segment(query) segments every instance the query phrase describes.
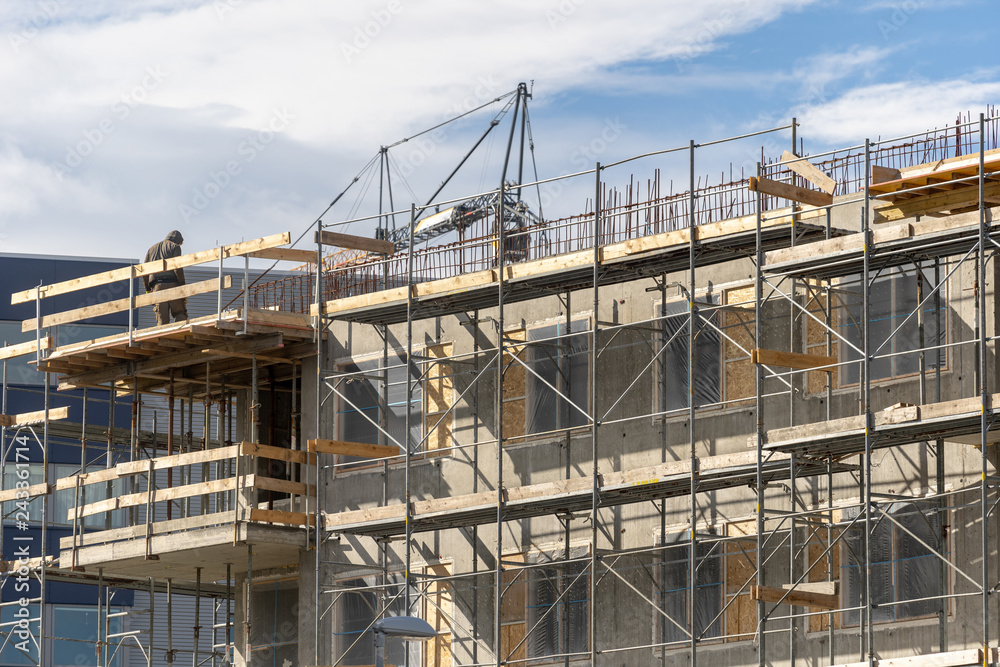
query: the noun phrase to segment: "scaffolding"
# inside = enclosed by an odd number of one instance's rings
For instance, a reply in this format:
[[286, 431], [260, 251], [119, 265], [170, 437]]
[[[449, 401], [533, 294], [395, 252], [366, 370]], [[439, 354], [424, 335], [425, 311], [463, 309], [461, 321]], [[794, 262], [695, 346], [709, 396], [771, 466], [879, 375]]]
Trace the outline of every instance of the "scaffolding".
[[[42, 607], [46, 578], [205, 596], [225, 601], [224, 623], [213, 617], [211, 662], [265, 663], [286, 655], [317, 665], [365, 664], [369, 629], [382, 615], [420, 614], [442, 633], [423, 649], [400, 649], [393, 660], [417, 664], [712, 664], [722, 646], [732, 664], [895, 665], [995, 665], [1000, 609], [990, 611], [998, 543], [994, 402], [997, 372], [994, 252], [1000, 240], [990, 204], [1000, 200], [999, 119], [991, 113], [944, 129], [805, 156], [795, 123], [738, 137], [653, 152], [559, 178], [516, 185], [528, 189], [564, 180], [593, 179], [593, 198], [582, 214], [508, 231], [505, 211], [492, 211], [460, 242], [375, 256], [331, 266], [322, 259], [325, 230], [369, 219], [317, 223], [311, 274], [242, 289], [242, 308], [223, 308], [222, 258], [267, 250], [272, 258], [304, 262], [287, 234], [201, 254], [190, 262], [219, 262], [219, 278], [197, 289], [220, 292], [216, 314], [151, 329], [134, 329], [104, 339], [55, 348], [40, 335], [45, 326], [94, 312], [42, 315], [43, 295], [60, 293], [59, 284], [14, 297], [37, 302], [36, 341], [15, 352], [36, 355], [39, 370], [62, 375], [60, 388], [103, 388], [137, 397], [150, 393], [205, 407], [202, 447], [174, 450], [172, 415], [166, 443], [134, 426], [118, 448], [109, 419], [107, 464], [52, 483], [47, 476], [28, 493], [44, 505], [54, 491], [74, 489], [72, 538], [22, 568], [38, 579]], [[296, 650], [252, 627], [262, 613], [254, 587], [273, 583], [275, 604], [297, 574], [299, 609]], [[698, 166], [753, 142], [790, 135], [790, 150], [772, 161], [754, 160], [754, 173], [701, 186]], [[648, 181], [645, 201], [630, 174], [624, 197], [611, 184], [636, 163], [685, 169], [687, 191], [663, 196], [659, 176]], [[291, 393], [292, 437], [282, 447], [260, 428], [261, 390]], [[152, 605], [148, 634], [111, 631], [113, 601], [104, 597], [103, 665], [129, 640], [152, 662]], [[3, 415], [4, 449], [31, 423], [41, 423], [38, 446], [55, 430], [46, 382], [43, 415]], [[123, 479], [129, 492], [88, 502], [86, 493]], [[384, 230], [391, 215], [418, 219], [416, 205], [370, 218]], [[523, 313], [536, 307], [559, 314], [533, 329]], [[108, 517], [102, 530], [85, 529], [90, 516]], [[648, 314], [627, 300], [648, 292]], [[506, 203], [508, 182], [485, 195]], [[122, 309], [132, 312], [141, 299], [131, 293]], [[266, 462], [281, 462], [281, 472], [262, 474]], [[147, 266], [125, 268], [130, 284]], [[39, 613], [35, 637], [50, 636]], [[211, 405], [221, 408], [213, 436]], [[168, 654], [182, 642], [169, 634]]]

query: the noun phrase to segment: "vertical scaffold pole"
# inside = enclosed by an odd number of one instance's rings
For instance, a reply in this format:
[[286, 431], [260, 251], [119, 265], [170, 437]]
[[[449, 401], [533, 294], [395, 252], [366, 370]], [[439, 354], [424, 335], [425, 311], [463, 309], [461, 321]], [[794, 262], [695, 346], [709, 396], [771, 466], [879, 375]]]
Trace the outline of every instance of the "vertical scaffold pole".
[[978, 196], [979, 230], [978, 273], [977, 277], [978, 289], [978, 304], [979, 317], [976, 325], [979, 330], [979, 368], [981, 408], [980, 452], [981, 456], [981, 491], [982, 551], [981, 555], [982, 571], [982, 644], [983, 666], [986, 667], [990, 660], [988, 623], [989, 619], [989, 539], [988, 471], [987, 438], [991, 409], [989, 402], [987, 371], [986, 291], [987, 235], [985, 208], [985, 132], [984, 113], [979, 113], [979, 151]]
[[495, 573], [494, 580], [494, 650], [496, 667], [500, 667], [505, 660], [501, 645], [502, 575], [503, 571], [502, 558], [503, 547], [502, 534], [504, 509], [503, 440], [503, 410], [504, 340], [504, 254], [502, 250], [504, 245], [503, 211], [504, 183], [501, 182], [496, 213], [497, 258], [498, 274], [497, 363], [495, 421], [497, 456], [497, 488]]
[[[763, 566], [764, 499], [763, 456], [764, 423], [763, 418], [763, 373], [761, 364], [755, 364], [754, 369], [755, 387], [756, 437], [756, 561], [755, 582], [758, 587], [764, 585]], [[764, 260], [762, 245], [762, 195], [758, 190], [755, 194], [756, 227], [755, 236], [755, 303], [754, 346], [760, 346], [762, 333], [763, 301], [763, 279], [762, 264]], [[757, 620], [758, 666], [762, 667], [766, 664], [765, 647], [766, 640], [765, 629], [765, 601], [757, 600], [756, 608]], [[759, 180], [762, 174], [762, 163], [756, 162], [756, 175]]]
[[[414, 232], [416, 224], [416, 211], [415, 204], [411, 203], [407, 261], [407, 295], [406, 406], [403, 441], [404, 449], [404, 481], [405, 513], [405, 547], [404, 595], [406, 614], [411, 614], [411, 557], [412, 535], [411, 477], [411, 409], [413, 397], [413, 380], [415, 373], [413, 362], [413, 345], [412, 341], [413, 325], [413, 270]], [[405, 663], [409, 667], [409, 652], [407, 652]]]
[[199, 661], [200, 623], [201, 599], [201, 580], [202, 568], [197, 566], [196, 571], [195, 615], [193, 629], [192, 656], [192, 667], [199, 667]]
[[[593, 247], [593, 308], [590, 359], [590, 401], [592, 440], [592, 494], [590, 588], [589, 592], [590, 604], [589, 625], [590, 647], [590, 660], [592, 665], [597, 665], [597, 591], [598, 575], [597, 566], [599, 561], [597, 540], [599, 534], [598, 527], [600, 494], [598, 429], [599, 423], [597, 382], [598, 376], [599, 279], [600, 275], [601, 219], [602, 206], [601, 195], [601, 165], [598, 161], [595, 166], [595, 185]], [[568, 341], [572, 340], [571, 324], [567, 328]], [[567, 548], [567, 558], [570, 553]]]
[[[315, 287], [315, 328], [316, 362], [314, 409], [315, 413], [314, 438], [321, 438], [321, 412], [322, 404], [321, 393], [323, 366], [323, 357], [322, 336], [324, 328], [322, 293], [322, 219], [316, 221], [316, 239], [317, 253]], [[314, 467], [315, 508], [309, 507], [310, 494], [306, 494], [306, 513], [313, 509], [314, 513], [314, 531], [313, 535], [314, 555], [313, 619], [314, 649], [314, 665], [320, 665], [320, 628], [321, 550], [321, 541], [319, 537], [320, 515], [320, 505], [319, 500], [322, 495], [319, 476], [321, 455], [316, 451]], [[310, 525], [306, 521], [306, 544], [310, 545]]]
[[864, 592], [864, 606], [865, 630], [863, 634], [865, 647], [863, 659], [871, 667], [875, 665], [872, 592], [871, 533], [873, 524], [872, 517], [872, 428], [873, 424], [870, 399], [870, 294], [870, 244], [871, 240], [869, 211], [870, 203], [871, 141], [866, 138], [864, 157], [864, 205], [862, 213], [863, 251], [863, 267], [861, 279], [862, 295], [862, 339], [863, 355], [861, 367], [862, 379], [862, 398], [861, 405], [865, 423], [864, 452], [864, 522], [865, 536], [864, 557], [865, 561]]
[[695, 207], [696, 202], [695, 187], [695, 142], [689, 139], [689, 186], [688, 209], [689, 235], [688, 344], [687, 374], [688, 392], [688, 423], [690, 466], [690, 535], [688, 562], [689, 587], [688, 594], [688, 623], [690, 635], [690, 667], [697, 667], [697, 645], [698, 629], [696, 620], [697, 562], [697, 541], [696, 537], [697, 515], [697, 487], [698, 481], [695, 419], [696, 413], [695, 374], [695, 357], [697, 309], [695, 295], [696, 284]]

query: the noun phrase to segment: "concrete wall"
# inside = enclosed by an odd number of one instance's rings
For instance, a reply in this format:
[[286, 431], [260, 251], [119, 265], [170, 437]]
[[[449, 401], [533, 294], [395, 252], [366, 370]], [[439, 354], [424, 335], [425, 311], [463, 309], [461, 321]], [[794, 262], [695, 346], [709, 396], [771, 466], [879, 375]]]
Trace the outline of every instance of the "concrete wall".
[[[616, 558], [615, 551], [647, 549], [657, 543], [662, 526], [678, 532], [690, 523], [690, 496], [600, 509], [596, 545], [603, 564], [622, 574], [604, 576], [591, 609], [597, 616], [597, 643], [601, 650], [655, 643], [655, 611], [633, 588], [652, 598], [650, 571], [656, 564], [649, 553]], [[458, 626], [450, 639], [456, 662], [487, 661], [493, 641], [494, 585], [492, 574], [498, 538], [495, 524], [414, 535], [411, 553], [413, 570], [444, 563], [452, 574], [480, 572], [452, 583], [451, 606]], [[455, 449], [444, 456], [416, 457], [410, 466], [410, 499], [419, 501], [497, 489], [496, 373], [487, 372], [478, 381], [478, 403], [470, 390], [455, 410], [452, 427]], [[599, 472], [625, 471], [690, 457], [688, 415], [664, 417], [643, 417], [599, 426], [596, 446]], [[591, 475], [593, 442], [588, 428], [506, 445], [502, 457], [504, 486], [511, 487]], [[978, 579], [981, 542], [978, 502], [981, 456], [972, 446], [946, 443], [946, 489], [955, 491], [947, 517], [951, 561]], [[497, 309], [479, 310], [480, 325], [471, 327], [452, 315], [412, 323], [414, 349], [447, 342], [465, 363], [455, 363], [454, 396], [465, 391], [495, 350]], [[325, 473], [321, 485], [327, 511], [350, 510], [404, 502], [405, 466], [394, 463]], [[602, 414], [626, 391], [651, 358], [656, 334], [649, 323], [599, 337], [602, 350], [598, 366], [598, 414]], [[791, 379], [795, 392], [765, 399], [763, 405], [765, 430], [859, 414], [859, 390], [857, 385], [816, 392], [800, 374]], [[932, 443], [877, 450], [873, 458], [873, 490], [885, 494], [920, 495], [935, 491], [936, 452]], [[504, 523], [500, 538], [504, 557], [561, 547], [588, 546], [593, 538], [589, 516], [547, 516]], [[346, 535], [322, 547], [321, 585], [325, 591], [340, 578], [377, 571], [384, 556], [390, 571], [402, 571], [405, 551], [398, 540], [381, 546], [371, 539]], [[758, 418], [753, 400], [698, 411], [694, 450], [699, 457], [746, 452]], [[647, 279], [601, 288], [597, 316], [601, 329], [653, 319], [661, 297], [653, 281]], [[505, 331], [541, 323], [593, 317], [593, 292], [585, 290], [511, 305], [503, 310]], [[875, 648], [882, 658], [936, 652], [939, 643], [937, 618], [931, 617], [876, 625]], [[754, 520], [756, 492], [744, 486], [696, 495], [699, 530], [731, 531], [730, 524]], [[975, 264], [967, 263], [957, 269], [947, 288], [948, 342], [975, 340]], [[768, 663], [786, 663], [791, 649], [808, 664], [829, 664], [829, 635], [798, 618], [792, 644], [787, 631], [765, 637]], [[334, 371], [340, 362], [382, 354], [383, 341], [375, 327], [339, 322], [333, 324], [323, 367]], [[802, 352], [811, 332], [800, 312], [779, 298], [768, 303], [761, 347]], [[977, 647], [981, 633], [981, 597], [956, 598], [950, 602], [945, 636], [947, 650]], [[941, 401], [977, 395], [975, 346], [950, 347], [945, 368], [940, 375]], [[698, 299], [752, 286], [753, 266], [746, 259], [697, 271]], [[707, 641], [697, 649], [712, 666], [757, 664], [757, 641]], [[643, 649], [601, 654], [600, 665], [688, 664], [688, 649]], [[879, 382], [871, 391], [873, 411], [900, 403], [921, 403], [920, 382], [911, 376]], [[649, 371], [608, 420], [653, 413], [656, 389]], [[787, 530], [774, 537], [764, 583], [775, 587], [792, 580]], [[859, 627], [842, 627], [832, 634], [837, 662], [853, 662], [862, 658]], [[798, 509], [824, 504], [828, 491], [825, 476], [797, 480]], [[856, 473], [835, 476], [832, 494], [837, 503], [849, 504], [860, 497], [860, 479]], [[302, 382], [303, 437], [315, 433], [315, 394], [309, 381]], [[790, 509], [788, 481], [767, 486], [765, 507]], [[312, 608], [314, 556], [303, 553], [301, 600]], [[321, 436], [337, 438], [337, 401], [328, 399], [321, 412]], [[300, 662], [312, 663], [312, 620], [300, 628]], [[329, 659], [332, 614], [326, 612], [321, 623], [321, 662]], [[387, 330], [389, 350], [406, 348], [407, 330], [404, 323]], [[855, 226], [861, 211], [856, 207], [836, 209], [837, 226]], [[949, 570], [949, 590], [957, 594], [974, 590], [971, 582]], [[935, 374], [930, 373], [924, 402], [936, 401]], [[800, 546], [811, 537], [800, 522], [793, 538]], [[995, 387], [996, 358], [989, 350], [989, 386]], [[796, 576], [807, 567], [809, 553], [795, 556]], [[996, 335], [996, 312], [991, 306], [987, 335]], [[687, 283], [687, 273], [665, 275], [665, 282]], [[768, 631], [787, 627], [787, 619], [769, 621]], [[778, 380], [768, 380], [764, 393], [779, 390]], [[683, 297], [676, 288], [667, 288], [667, 299]], [[311, 378], [316, 371], [306, 363], [302, 377]], [[796, 298], [804, 304], [806, 291], [800, 284]], [[987, 286], [992, 305], [994, 276]], [[953, 266], [942, 265], [942, 277]], [[860, 465], [859, 456], [845, 462]]]

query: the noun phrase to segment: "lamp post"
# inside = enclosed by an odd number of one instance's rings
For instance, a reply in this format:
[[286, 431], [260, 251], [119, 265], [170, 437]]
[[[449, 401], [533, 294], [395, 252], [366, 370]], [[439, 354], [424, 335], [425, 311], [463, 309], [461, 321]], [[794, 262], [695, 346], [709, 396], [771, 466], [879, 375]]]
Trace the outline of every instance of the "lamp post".
[[373, 625], [375, 645], [375, 667], [385, 667], [385, 645], [387, 637], [395, 637], [405, 640], [417, 640], [426, 641], [436, 636], [437, 633], [430, 624], [419, 618], [411, 616], [398, 616], [381, 619]]

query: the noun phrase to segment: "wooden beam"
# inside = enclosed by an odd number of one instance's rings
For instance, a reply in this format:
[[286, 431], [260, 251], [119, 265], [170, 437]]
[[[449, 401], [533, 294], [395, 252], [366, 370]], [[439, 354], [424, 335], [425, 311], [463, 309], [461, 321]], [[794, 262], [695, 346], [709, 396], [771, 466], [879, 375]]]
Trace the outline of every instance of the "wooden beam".
[[763, 586], [751, 586], [750, 599], [795, 606], [802, 606], [817, 609], [832, 610], [840, 608], [840, 600], [838, 595], [828, 595], [797, 590], [787, 590]]
[[52, 490], [52, 485], [43, 483], [41, 484], [32, 485], [25, 489], [12, 488], [0, 491], [0, 502], [32, 498], [50, 494]]
[[299, 263], [309, 263], [316, 264], [317, 252], [315, 251], [291, 248], [269, 248], [247, 253], [253, 257], [257, 257], [265, 259], [281, 261], [293, 261]]
[[[220, 255], [224, 258], [244, 255], [258, 250], [290, 244], [290, 231], [269, 236], [171, 258], [144, 263], [48, 285], [38, 289], [40, 298], [46, 298], [96, 286], [130, 279], [218, 260]], [[36, 288], [12, 294], [11, 305], [26, 303], [35, 300]]]
[[903, 174], [897, 169], [885, 167], [877, 165], [872, 165], [872, 177], [871, 175], [872, 184], [876, 184], [888, 182], [901, 179]]
[[[0, 426], [15, 427], [24, 426], [45, 421], [45, 410], [31, 412], [9, 415], [0, 414]], [[64, 419], [68, 418], [69, 407], [57, 407], [49, 410], [48, 417], [50, 421]]]
[[[35, 353], [38, 347], [37, 341], [33, 341], [35, 340], [0, 348], [0, 360], [8, 359]], [[53, 339], [48, 336], [41, 338], [41, 349], [46, 350], [51, 349], [53, 345]]]
[[756, 348], [751, 351], [751, 363], [806, 370], [822, 366], [830, 366], [837, 363], [837, 357], [797, 353]]
[[370, 458], [380, 458], [393, 457], [402, 455], [401, 449], [394, 445], [381, 445], [333, 440], [315, 439], [308, 441], [308, 450], [312, 452]]
[[[315, 241], [327, 245], [360, 250], [386, 255], [391, 255], [395, 253], [395, 248], [393, 244], [384, 240], [325, 231], [314, 234]], [[312, 258], [315, 259], [315, 253]]]
[[[875, 207], [874, 223], [885, 223], [940, 211], [976, 204], [979, 198], [978, 188], [973, 185], [965, 188], [889, 203]], [[1000, 196], [1000, 182], [988, 182], [985, 186], [984, 197], [991, 198]]]
[[[199, 349], [161, 356], [137, 362], [128, 362], [97, 371], [63, 377], [63, 383], [93, 385], [155, 372], [161, 370], [202, 363], [206, 361], [225, 357], [225, 354], [208, 355]], [[262, 337], [254, 338], [222, 349], [232, 348], [233, 352], [248, 352], [269, 350], [283, 346], [282, 333], [274, 333]]]
[[[797, 590], [801, 592], [806, 592], [827, 595], [837, 595], [837, 582], [830, 582], [813, 582], [794, 584], [782, 584], [782, 589], [787, 590]], [[824, 526], [828, 525], [825, 521], [817, 520]]]
[[315, 525], [315, 516], [300, 512], [294, 512], [274, 510], [267, 510], [255, 508], [251, 508], [249, 518], [251, 522], [297, 525]]
[[[48, 315], [42, 317], [42, 328], [101, 316], [130, 309], [130, 300], [126, 298]], [[140, 294], [135, 297], [135, 308], [143, 307], [177, 299], [190, 297], [198, 294], [216, 291], [219, 285], [219, 279], [215, 278], [196, 283], [188, 284], [169, 289]], [[35, 331], [37, 318], [30, 318], [22, 322], [22, 332]], [[232, 287], [232, 277], [227, 275], [223, 279], [223, 290]]]
[[226, 447], [211, 449], [149, 459], [141, 459], [118, 464], [115, 469], [119, 478], [147, 473], [150, 469], [150, 463], [155, 471], [184, 466], [225, 460], [235, 457], [240, 451], [238, 444]]
[[790, 185], [785, 183], [764, 178], [750, 177], [748, 189], [770, 195], [819, 207], [832, 205], [833, 201], [832, 195], [805, 188]]
[[284, 448], [247, 442], [243, 442], [238, 446], [240, 447], [239, 454], [246, 456], [259, 456], [271, 459], [280, 460], [303, 464], [315, 464], [315, 454], [301, 451]]
[[837, 184], [835, 180], [827, 175], [813, 164], [788, 151], [784, 151], [780, 161], [790, 170], [801, 176], [828, 194], [833, 195]]

